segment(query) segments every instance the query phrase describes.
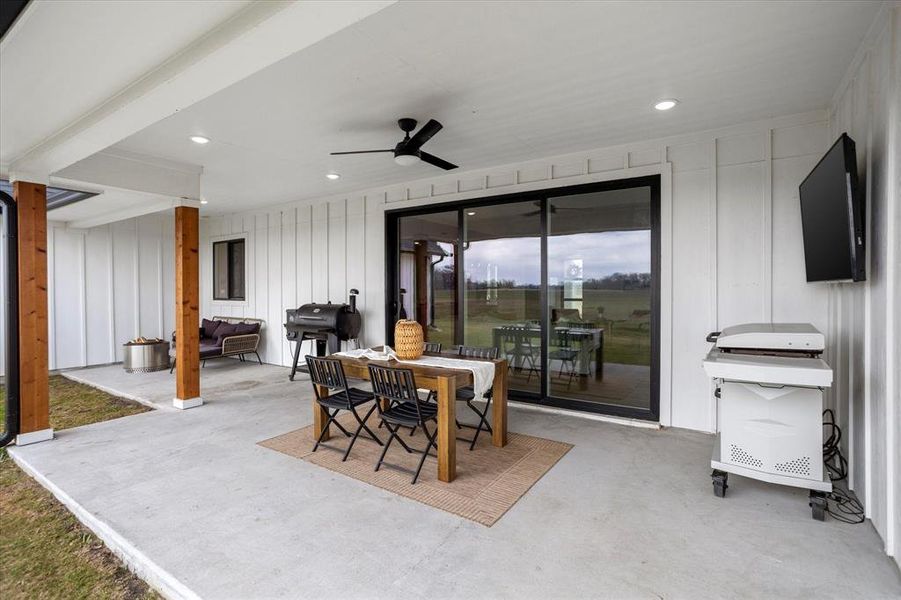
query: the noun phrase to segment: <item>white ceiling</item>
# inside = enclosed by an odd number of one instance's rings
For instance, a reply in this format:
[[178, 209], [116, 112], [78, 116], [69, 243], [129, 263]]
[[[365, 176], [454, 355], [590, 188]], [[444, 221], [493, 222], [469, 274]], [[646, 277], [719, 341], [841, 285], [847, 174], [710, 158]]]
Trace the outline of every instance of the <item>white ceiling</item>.
[[3, 39], [0, 51], [0, 162], [7, 165], [47, 138], [84, 115], [220, 23], [237, 13], [248, 4], [247, 0], [212, 2], [205, 0], [184, 0], [177, 2], [162, 2], [155, 0], [133, 0], [116, 2], [81, 0], [58, 2], [33, 0]]
[[[388, 154], [330, 158], [329, 151], [392, 147], [402, 136], [394, 121], [399, 117], [436, 118], [446, 126], [424, 149], [461, 166], [465, 170], [704, 129], [826, 107], [880, 5], [879, 2], [610, 2], [602, 3], [400, 2], [126, 139], [113, 147], [203, 166], [202, 192], [209, 201], [207, 213], [229, 211], [362, 189], [437, 175], [441, 171], [428, 165], [396, 166]], [[676, 96], [683, 103], [666, 114], [651, 109], [654, 100]], [[204, 134], [214, 141], [201, 147], [186, 140], [190, 134]], [[335, 183], [323, 177], [331, 169], [343, 174]]]

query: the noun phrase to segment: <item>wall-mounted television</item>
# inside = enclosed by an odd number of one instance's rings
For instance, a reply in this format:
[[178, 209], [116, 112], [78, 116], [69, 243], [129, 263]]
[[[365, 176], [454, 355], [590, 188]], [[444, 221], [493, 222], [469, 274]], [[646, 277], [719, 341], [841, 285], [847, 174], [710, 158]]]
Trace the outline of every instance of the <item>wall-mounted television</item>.
[[865, 240], [864, 201], [858, 186], [858, 178], [855, 142], [844, 132], [803, 181], [800, 185], [801, 218], [807, 281], [865, 281]]

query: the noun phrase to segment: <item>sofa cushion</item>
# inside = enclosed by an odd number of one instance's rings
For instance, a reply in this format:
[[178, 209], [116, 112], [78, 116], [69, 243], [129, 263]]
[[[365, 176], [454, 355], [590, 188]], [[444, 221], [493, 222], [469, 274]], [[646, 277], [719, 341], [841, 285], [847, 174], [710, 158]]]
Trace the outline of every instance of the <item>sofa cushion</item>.
[[215, 320], [209, 320], [205, 318], [202, 321], [203, 337], [205, 338], [214, 339], [216, 329], [223, 323], [223, 321]]
[[222, 347], [220, 346], [209, 344], [201, 344], [199, 348], [200, 352], [200, 358], [209, 358], [219, 356], [222, 354]]
[[237, 334], [236, 333], [237, 325], [228, 323], [223, 321], [216, 330], [214, 335], [215, 343], [218, 347], [222, 345], [222, 341], [225, 337]]
[[235, 334], [238, 335], [255, 334], [259, 332], [260, 328], [260, 323], [238, 323], [236, 326]]

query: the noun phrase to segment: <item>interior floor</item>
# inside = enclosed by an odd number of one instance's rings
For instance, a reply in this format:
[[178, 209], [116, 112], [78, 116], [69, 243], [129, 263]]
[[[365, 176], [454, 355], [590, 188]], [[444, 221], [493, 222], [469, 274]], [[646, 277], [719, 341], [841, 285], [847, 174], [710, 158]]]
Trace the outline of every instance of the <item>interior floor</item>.
[[[604, 363], [602, 377], [598, 380], [593, 362], [591, 375], [583, 376], [576, 374], [570, 377], [566, 369], [561, 370], [559, 365], [553, 364], [550, 374], [551, 395], [560, 398], [569, 398], [612, 405], [648, 409], [650, 404], [650, 382], [651, 370], [648, 366], [611, 363]], [[536, 372], [529, 373], [527, 369], [519, 370], [512, 369], [509, 373], [509, 389], [538, 392], [539, 376]]]
[[285, 368], [212, 361], [202, 371], [204, 406], [186, 411], [173, 410], [174, 377], [167, 373], [127, 374], [117, 365], [70, 372], [71, 376], [156, 404], [160, 410], [63, 431], [51, 442], [10, 449], [15, 460], [49, 483], [184, 587], [202, 597], [325, 597], [339, 592], [342, 598], [583, 598], [813, 597], [822, 598], [897, 598], [901, 592], [901, 577], [870, 524], [854, 525], [812, 521], [805, 492], [733, 476], [726, 499], [712, 495], [709, 461], [713, 436], [681, 430], [651, 430], [510, 408], [509, 430], [567, 442], [575, 446], [492, 527], [488, 528], [258, 446], [257, 442], [311, 423], [311, 388], [305, 375], [290, 383]]

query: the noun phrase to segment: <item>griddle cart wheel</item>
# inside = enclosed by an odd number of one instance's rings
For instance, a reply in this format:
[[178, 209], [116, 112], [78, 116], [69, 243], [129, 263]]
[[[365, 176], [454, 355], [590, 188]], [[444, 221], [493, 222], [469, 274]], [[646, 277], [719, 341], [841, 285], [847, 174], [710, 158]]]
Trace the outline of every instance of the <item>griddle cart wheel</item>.
[[721, 498], [725, 497], [726, 490], [728, 487], [727, 480], [728, 482], [728, 473], [718, 470], [712, 470], [711, 477], [715, 496]]
[[809, 497], [809, 506], [811, 507], [813, 520], [824, 521], [827, 509], [827, 502], [826, 495], [822, 492], [811, 489]]

